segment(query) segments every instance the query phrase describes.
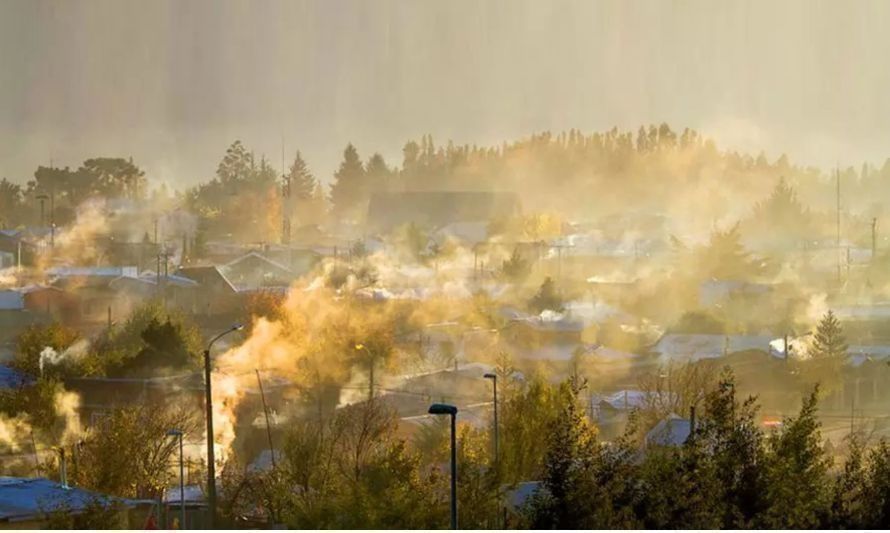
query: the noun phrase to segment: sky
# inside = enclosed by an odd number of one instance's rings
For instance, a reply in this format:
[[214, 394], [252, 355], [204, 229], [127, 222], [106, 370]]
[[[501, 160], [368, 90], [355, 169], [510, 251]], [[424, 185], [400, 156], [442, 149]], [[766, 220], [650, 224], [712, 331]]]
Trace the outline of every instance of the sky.
[[76, 166], [91, 156], [132, 156], [151, 179], [181, 188], [211, 177], [227, 146], [237, 138], [278, 167], [299, 148], [317, 176], [328, 182], [348, 142], [355, 144], [363, 158], [380, 151], [390, 163], [400, 164], [403, 143], [429, 133], [435, 141], [495, 145], [545, 130], [556, 132], [573, 128], [588, 132], [666, 122], [676, 129], [694, 127], [714, 138], [719, 146], [748, 151], [825, 167], [883, 163], [890, 151], [890, 2], [840, 1], [502, 1], [365, 0], [265, 1], [0, 0], [0, 176], [24, 183], [39, 165]]

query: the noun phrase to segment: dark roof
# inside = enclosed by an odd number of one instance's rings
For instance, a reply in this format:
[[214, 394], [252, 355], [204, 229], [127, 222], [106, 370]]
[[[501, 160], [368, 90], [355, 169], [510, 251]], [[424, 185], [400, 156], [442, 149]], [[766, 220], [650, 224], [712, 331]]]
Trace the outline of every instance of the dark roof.
[[220, 279], [230, 288], [232, 292], [237, 292], [236, 288], [220, 270], [217, 266], [210, 265], [206, 266], [198, 266], [180, 267], [175, 273], [175, 275], [190, 279], [201, 285], [206, 285], [214, 279]]
[[407, 191], [405, 192], [377, 192], [372, 195], [368, 209], [368, 225], [376, 229], [389, 229], [403, 224], [412, 223], [437, 227], [456, 222], [485, 221], [500, 216], [516, 215], [520, 210], [520, 202], [517, 194], [506, 192], [478, 191]]

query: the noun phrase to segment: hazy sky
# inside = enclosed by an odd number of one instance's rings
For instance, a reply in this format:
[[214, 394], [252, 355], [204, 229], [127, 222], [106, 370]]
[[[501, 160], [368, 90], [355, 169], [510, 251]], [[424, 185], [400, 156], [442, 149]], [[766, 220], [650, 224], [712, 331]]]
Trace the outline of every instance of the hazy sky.
[[88, 156], [132, 156], [154, 178], [183, 186], [211, 176], [226, 147], [236, 138], [280, 166], [282, 139], [289, 157], [299, 147], [318, 176], [328, 180], [347, 141], [355, 143], [363, 157], [380, 150], [391, 163], [400, 163], [403, 142], [429, 132], [437, 142], [498, 143], [537, 131], [576, 128], [588, 131], [666, 121], [677, 128], [693, 126], [715, 137], [721, 146], [733, 146], [827, 166], [883, 161], [890, 153], [890, 2], [568, 1], [324, 1], [313, 2], [0, 0], [0, 176], [27, 181], [38, 164], [77, 165]]

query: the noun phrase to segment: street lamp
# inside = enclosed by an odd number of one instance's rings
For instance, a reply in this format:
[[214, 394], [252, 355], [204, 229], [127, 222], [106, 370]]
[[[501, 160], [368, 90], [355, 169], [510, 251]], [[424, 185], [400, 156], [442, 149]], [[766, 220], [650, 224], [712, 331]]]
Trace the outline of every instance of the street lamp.
[[179, 449], [180, 484], [180, 529], [184, 529], [186, 520], [185, 515], [184, 481], [184, 470], [183, 447], [183, 432], [178, 429], [171, 429], [167, 432], [167, 436], [178, 437]]
[[451, 529], [458, 529], [457, 500], [457, 468], [456, 445], [456, 416], [458, 411], [457, 407], [447, 404], [432, 404], [429, 408], [428, 413], [434, 415], [450, 415], [451, 419]]
[[498, 406], [497, 383], [497, 375], [493, 373], [485, 373], [483, 377], [492, 381], [493, 387], [494, 424], [494, 447], [495, 465], [499, 464], [499, 437], [498, 414]]
[[212, 396], [211, 381], [211, 367], [210, 356], [212, 345], [222, 337], [232, 332], [242, 330], [244, 325], [236, 324], [214, 337], [208, 344], [204, 352], [205, 392], [206, 417], [207, 435], [207, 454], [208, 458], [207, 471], [209, 518], [209, 529], [213, 528], [215, 519], [216, 503], [215, 468], [214, 444]]

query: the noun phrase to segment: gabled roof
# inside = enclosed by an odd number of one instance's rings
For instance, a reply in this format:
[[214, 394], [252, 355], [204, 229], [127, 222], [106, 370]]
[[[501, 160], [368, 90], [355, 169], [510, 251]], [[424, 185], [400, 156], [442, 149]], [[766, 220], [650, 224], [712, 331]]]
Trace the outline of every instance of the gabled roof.
[[224, 268], [230, 268], [236, 266], [240, 263], [252, 259], [264, 262], [273, 267], [281, 270], [288, 274], [292, 274], [292, 271], [287, 267], [255, 251], [252, 251], [244, 255], [235, 259], [224, 265]]
[[223, 281], [233, 293], [238, 292], [237, 289], [217, 266], [211, 265], [205, 266], [195, 266], [181, 267], [176, 271], [176, 275], [190, 279], [202, 285], [215, 278], [222, 279]]
[[682, 418], [675, 414], [672, 414], [657, 424], [646, 434], [645, 441], [648, 446], [680, 446], [685, 443], [691, 433], [691, 424], [690, 420]]

